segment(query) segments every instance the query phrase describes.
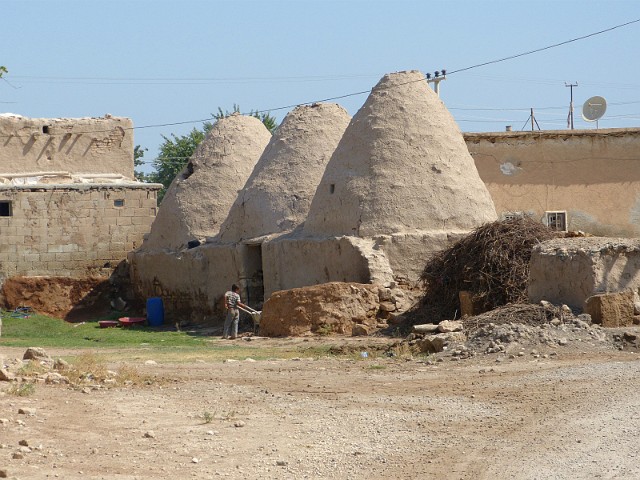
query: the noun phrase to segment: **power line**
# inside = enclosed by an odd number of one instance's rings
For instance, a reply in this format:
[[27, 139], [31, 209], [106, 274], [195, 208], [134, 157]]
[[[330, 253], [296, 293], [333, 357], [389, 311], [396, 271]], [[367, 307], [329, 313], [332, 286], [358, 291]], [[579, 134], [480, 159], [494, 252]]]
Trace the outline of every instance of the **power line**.
[[622, 24], [616, 25], [612, 27], [568, 40], [529, 51], [481, 63], [448, 72], [450, 75], [453, 74], [473, 69], [514, 59], [540, 52], [592, 37], [605, 33], [633, 24], [640, 22], [640, 18]]
[[[450, 75], [493, 64], [499, 63], [555, 48], [599, 35], [627, 26], [640, 22], [640, 18], [614, 26], [609, 28], [571, 39], [536, 49], [481, 63], [447, 72]], [[298, 106], [333, 101], [369, 93], [371, 89], [337, 96], [267, 109], [257, 110], [249, 112], [255, 114], [266, 113], [284, 110], [294, 108]], [[201, 123], [216, 119], [214, 116], [203, 119], [138, 126], [126, 128], [130, 130], [165, 127], [196, 123]], [[426, 79], [422, 78], [421, 79], [409, 81], [386, 87], [388, 89], [419, 82], [426, 81]], [[96, 130], [84, 132], [74, 132], [77, 133], [94, 133], [107, 132], [111, 130]], [[0, 138], [7, 138], [6, 134]], [[10, 84], [14, 88], [19, 88], [14, 86]]]

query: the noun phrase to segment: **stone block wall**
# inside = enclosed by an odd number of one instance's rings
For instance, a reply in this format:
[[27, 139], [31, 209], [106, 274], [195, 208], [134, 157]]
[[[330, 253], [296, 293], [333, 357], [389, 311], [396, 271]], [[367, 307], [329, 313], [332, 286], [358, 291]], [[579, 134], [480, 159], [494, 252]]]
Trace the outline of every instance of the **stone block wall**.
[[77, 185], [22, 187], [0, 187], [0, 279], [18, 275], [31, 276], [39, 275], [80, 277], [111, 272], [112, 268], [127, 257], [127, 253], [140, 245], [156, 214], [157, 185], [110, 185]]

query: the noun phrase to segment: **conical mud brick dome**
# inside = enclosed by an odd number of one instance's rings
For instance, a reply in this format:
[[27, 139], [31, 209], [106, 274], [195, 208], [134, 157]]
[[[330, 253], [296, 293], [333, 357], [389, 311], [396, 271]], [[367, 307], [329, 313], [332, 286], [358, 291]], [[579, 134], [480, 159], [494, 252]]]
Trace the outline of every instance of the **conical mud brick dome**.
[[255, 166], [271, 137], [270, 133], [258, 118], [250, 116], [232, 115], [218, 121], [197, 148], [184, 170], [178, 174], [170, 186], [162, 202], [148, 238], [143, 245], [142, 249], [181, 249], [192, 239], [216, 235], [233, 202]]
[[422, 73], [415, 71], [386, 74], [373, 90], [364, 105], [353, 118], [331, 159], [315, 194], [304, 230], [304, 235], [319, 236], [335, 236], [348, 235], [364, 237], [401, 232], [470, 230], [486, 222], [496, 220], [495, 209], [491, 198], [479, 175], [456, 123], [440, 99], [427, 84]]
[[348, 113], [337, 104], [316, 104], [297, 107], [287, 115], [275, 133], [231, 209], [228, 217], [220, 229], [219, 239], [223, 242], [235, 242], [268, 234], [292, 230], [305, 220], [315, 191], [328, 163], [350, 120]]

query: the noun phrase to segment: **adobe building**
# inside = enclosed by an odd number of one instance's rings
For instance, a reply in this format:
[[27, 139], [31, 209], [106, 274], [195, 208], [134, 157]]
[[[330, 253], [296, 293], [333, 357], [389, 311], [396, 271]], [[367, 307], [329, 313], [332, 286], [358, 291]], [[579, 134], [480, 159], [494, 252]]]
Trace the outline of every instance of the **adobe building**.
[[582, 231], [599, 236], [622, 237], [640, 237], [640, 128], [617, 128], [594, 130], [564, 130], [521, 132], [468, 133], [464, 136], [481, 178], [487, 186], [499, 215], [503, 218], [514, 215], [529, 215], [556, 229], [564, 231]]
[[273, 136], [244, 187], [240, 192], [220, 230], [219, 235], [209, 240], [203, 250], [210, 252], [232, 249], [235, 260], [235, 269], [215, 277], [221, 283], [219, 295], [223, 293], [231, 283], [239, 283], [244, 299], [254, 306], [260, 306], [264, 300], [264, 271], [262, 253], [262, 244], [270, 239], [292, 231], [300, 226], [306, 219], [314, 194], [327, 165], [351, 118], [344, 108], [336, 104], [317, 103], [312, 105], [300, 106], [289, 112]]
[[166, 193], [151, 231], [140, 248], [129, 254], [131, 280], [137, 294], [142, 298], [161, 296], [168, 312], [188, 312], [200, 320], [210, 314], [213, 307], [212, 282], [224, 272], [235, 272], [233, 253], [221, 257], [212, 262], [199, 245], [217, 234], [233, 203], [255, 166], [271, 137], [270, 133], [259, 119], [251, 116], [232, 115], [218, 121], [198, 147], [183, 170], [174, 180]]
[[258, 118], [234, 114], [216, 122], [205, 138], [197, 147], [185, 168], [173, 180], [164, 197], [150, 233], [142, 246], [143, 251], [165, 250], [178, 251], [187, 247], [189, 241], [196, 240], [204, 243], [206, 238], [217, 234], [240, 190], [253, 170], [258, 159], [271, 137], [270, 133]]
[[[296, 108], [287, 115], [272, 137], [263, 138], [262, 130], [267, 131], [262, 124], [252, 117], [236, 117], [236, 121], [260, 124], [258, 133], [252, 128], [246, 130], [253, 140], [238, 141], [239, 145], [249, 145], [259, 139], [264, 145], [254, 150], [251, 164], [254, 168], [239, 192], [237, 183], [224, 182], [219, 184], [214, 178], [205, 179], [217, 188], [231, 188], [235, 201], [224, 209], [217, 206], [212, 207], [211, 215], [217, 218], [225, 218], [218, 230], [212, 229], [204, 244], [191, 248], [183, 244], [181, 249], [171, 253], [150, 250], [146, 241], [142, 248], [130, 256], [132, 263], [132, 279], [141, 294], [162, 296], [169, 311], [176, 312], [187, 312], [197, 321], [222, 312], [221, 299], [233, 282], [241, 285], [243, 300], [253, 306], [259, 306], [264, 298], [262, 254], [261, 244], [267, 239], [291, 231], [300, 226], [306, 217], [317, 185], [333, 152], [349, 122], [350, 116], [343, 108], [335, 104], [316, 104]], [[163, 217], [164, 200], [157, 221]], [[169, 189], [167, 195], [175, 196], [177, 191]], [[236, 158], [231, 164], [235, 165], [243, 159]], [[191, 179], [199, 173], [195, 168]]]
[[278, 290], [333, 281], [349, 281], [363, 283], [413, 282], [417, 280], [427, 258], [482, 224], [496, 219], [496, 213], [489, 193], [480, 178], [458, 127], [441, 100], [428, 86], [422, 73], [415, 71], [386, 74], [373, 90], [363, 106], [352, 119], [330, 160], [317, 188], [304, 226], [299, 231], [262, 243], [265, 294]]
[[109, 275], [117, 264], [126, 258], [128, 252], [140, 246], [155, 216], [157, 192], [162, 185], [141, 183], [134, 180], [133, 163], [133, 126], [130, 119], [114, 117], [67, 119], [37, 119], [8, 114], [0, 116], [0, 252], [0, 285], [8, 278], [16, 276], [43, 276], [80, 278]]

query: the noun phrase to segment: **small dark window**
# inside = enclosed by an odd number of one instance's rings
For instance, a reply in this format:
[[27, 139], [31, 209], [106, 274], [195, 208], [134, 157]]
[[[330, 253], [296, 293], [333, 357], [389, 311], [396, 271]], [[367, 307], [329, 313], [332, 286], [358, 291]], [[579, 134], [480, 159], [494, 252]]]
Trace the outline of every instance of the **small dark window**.
[[123, 199], [115, 199], [114, 202], [114, 206], [117, 207], [123, 207], [125, 204], [125, 200]]
[[8, 217], [12, 216], [12, 202], [10, 201], [0, 201], [0, 217]]
[[335, 191], [335, 184], [330, 184], [330, 194], [333, 194]]
[[49, 131], [50, 127], [46, 125], [42, 127], [42, 130], [43, 134], [48, 134], [51, 132]]

